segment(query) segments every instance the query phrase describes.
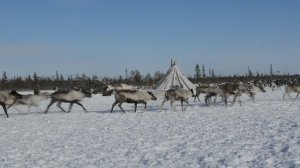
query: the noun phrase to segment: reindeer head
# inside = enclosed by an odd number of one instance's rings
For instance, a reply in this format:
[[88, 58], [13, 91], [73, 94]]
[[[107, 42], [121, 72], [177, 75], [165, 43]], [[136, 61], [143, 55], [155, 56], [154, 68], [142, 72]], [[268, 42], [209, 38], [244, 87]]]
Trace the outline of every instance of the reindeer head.
[[258, 83], [254, 83], [253, 86], [259, 91], [265, 93], [266, 92], [263, 86], [259, 81]]
[[110, 92], [116, 89], [111, 85], [106, 85], [108, 86], [104, 89], [108, 92]]
[[114, 92], [114, 90], [109, 88], [111, 88], [111, 85], [104, 85], [101, 89], [103, 97], [104, 96], [111, 96]]
[[38, 88], [34, 88], [34, 95], [39, 95], [40, 94], [40, 90]]
[[22, 97], [22, 95], [18, 93], [14, 90], [12, 91], [8, 94], [16, 98], [17, 99], [21, 99]]
[[151, 92], [146, 92], [151, 96], [151, 100], [157, 100], [156, 96]]
[[193, 97], [197, 96], [194, 94], [194, 90], [192, 89], [190, 89], [191, 93], [192, 93], [192, 97]]
[[92, 93], [91, 89], [81, 89], [81, 91], [84, 95], [84, 96], [89, 98], [92, 97]]

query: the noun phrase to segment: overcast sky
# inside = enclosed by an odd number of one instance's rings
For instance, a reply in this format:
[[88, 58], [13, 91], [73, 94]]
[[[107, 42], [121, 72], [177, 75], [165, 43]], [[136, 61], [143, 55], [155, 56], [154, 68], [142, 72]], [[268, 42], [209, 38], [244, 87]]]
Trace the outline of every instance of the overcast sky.
[[254, 72], [269, 73], [269, 64], [273, 64], [274, 71], [300, 73], [300, 0], [253, 0], [249, 1], [225, 0], [137, 0], [4, 0], [0, 2], [0, 72], [7, 71], [8, 76], [25, 76], [34, 72], [43, 75], [51, 75], [58, 71], [65, 74], [85, 73], [89, 75], [112, 76], [124, 75], [126, 67], [129, 71], [137, 69], [144, 75], [148, 72], [152, 74], [156, 71], [166, 72], [170, 65], [170, 58], [178, 59], [181, 70], [187, 75], [193, 75], [195, 64], [203, 64], [208, 68], [214, 69], [216, 74], [246, 74], [248, 65]]

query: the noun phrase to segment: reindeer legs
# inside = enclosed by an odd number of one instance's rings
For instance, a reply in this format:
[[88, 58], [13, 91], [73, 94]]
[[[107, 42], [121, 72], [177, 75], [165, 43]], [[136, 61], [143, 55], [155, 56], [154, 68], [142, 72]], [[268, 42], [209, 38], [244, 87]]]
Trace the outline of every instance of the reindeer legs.
[[112, 105], [111, 112], [111, 114], [113, 110], [115, 105], [119, 103], [119, 101], [115, 101]]
[[137, 103], [134, 103], [135, 106], [134, 111], [135, 113], [137, 108]]
[[57, 107], [61, 109], [62, 111], [66, 112], [66, 110], [64, 110], [61, 106], [61, 102], [58, 102], [57, 105]]
[[240, 93], [236, 93], [234, 97], [234, 99], [231, 106], [233, 106], [235, 102], [237, 97], [239, 98], [239, 104], [242, 105], [241, 103], [241, 99], [240, 98], [241, 94]]
[[227, 98], [229, 97], [226, 96], [222, 98], [224, 98], [225, 105], [227, 106]]
[[288, 95], [289, 98], [291, 98], [290, 93], [291, 92], [286, 90], [284, 94], [283, 95], [283, 99], [285, 99], [285, 95]]
[[14, 105], [14, 104], [15, 103], [11, 104], [8, 106], [7, 105], [7, 109], [8, 109]]
[[74, 103], [82, 107], [85, 112], [87, 112], [87, 110], [82, 104], [77, 101], [74, 102]]
[[205, 97], [205, 102], [207, 106], [209, 106], [209, 102], [208, 102], [210, 98], [207, 94]]
[[48, 106], [47, 107], [44, 113], [47, 113], [51, 105], [52, 106], [56, 101], [52, 99]]
[[[186, 110], [188, 105], [189, 105], [189, 103], [187, 99], [181, 98], [181, 103], [182, 111], [185, 111]], [[184, 102], [186, 103], [186, 107], [184, 109], [183, 105], [183, 101]]]
[[169, 101], [165, 98], [161, 104], [160, 109], [161, 112], [162, 110], [163, 106], [166, 101]]
[[196, 97], [199, 101], [200, 102], [201, 102], [199, 97], [200, 95], [201, 94], [196, 94], [194, 97], [194, 102], [196, 102]]
[[252, 98], [253, 102], [255, 102], [255, 93], [250, 91], [249, 93], [251, 98]]
[[120, 106], [124, 103], [122, 102], [121, 101], [118, 105], [121, 110], [125, 113], [126, 113], [125, 110]]
[[170, 100], [170, 106], [174, 109], [172, 110], [176, 111], [176, 107], [174, 105], [174, 100]]
[[73, 106], [74, 102], [71, 102], [69, 106], [69, 108], [68, 112], [70, 112]]
[[12, 104], [11, 104], [6, 108], [8, 109], [14, 105], [16, 105], [14, 104], [18, 101], [16, 100], [14, 100]]
[[0, 104], [2, 106], [7, 118], [9, 118], [6, 107], [7, 106], [3, 103]]
[[183, 101], [184, 101], [182, 97], [181, 99], [181, 107], [183, 112], [184, 110], [183, 105]]
[[144, 113], [146, 111], [147, 103], [148, 102], [144, 102]]
[[114, 106], [118, 104], [119, 108], [125, 113], [127, 113], [125, 111], [121, 106], [123, 102], [119, 101], [116, 100], [115, 103], [113, 103], [111, 110], [111, 114], [114, 108]]

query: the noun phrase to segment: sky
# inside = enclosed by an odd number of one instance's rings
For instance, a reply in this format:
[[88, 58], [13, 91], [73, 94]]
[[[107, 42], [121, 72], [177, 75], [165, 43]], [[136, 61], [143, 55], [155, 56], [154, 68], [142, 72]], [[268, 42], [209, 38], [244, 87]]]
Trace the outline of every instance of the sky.
[[26, 76], [35, 72], [46, 77], [52, 75], [57, 71], [66, 75], [78, 73], [82, 74], [114, 77], [120, 75], [125, 75], [125, 68], [129, 71], [138, 69], [145, 76], [148, 72], [152, 74], [157, 71], [166, 72], [170, 66], [170, 59], [176, 59], [182, 71], [188, 76], [193, 76], [196, 64], [205, 65], [206, 69], [214, 69], [216, 75], [246, 74], [248, 67], [254, 72], [269, 73], [269, 65], [273, 64], [273, 70], [282, 73], [300, 73], [300, 0], [253, 0], [249, 1], [225, 0], [131, 0], [8, 0], [0, 2], [0, 73], [6, 71], [9, 76]]

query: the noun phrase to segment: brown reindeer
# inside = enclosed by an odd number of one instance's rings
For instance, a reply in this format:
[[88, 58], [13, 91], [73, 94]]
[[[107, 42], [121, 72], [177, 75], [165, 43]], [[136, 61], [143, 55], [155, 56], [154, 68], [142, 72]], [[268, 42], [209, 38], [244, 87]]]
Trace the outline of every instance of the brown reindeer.
[[[221, 84], [218, 85], [217, 94], [221, 96], [224, 100], [224, 101], [227, 106], [227, 100], [230, 95], [233, 95], [234, 97], [232, 105], [234, 104], [237, 98], [238, 97], [239, 97], [243, 94], [248, 94], [252, 99], [254, 102], [254, 97], [257, 90], [262, 92], [266, 92], [260, 83], [250, 83], [244, 84], [240, 82], [241, 83], [227, 83], [229, 82]], [[239, 100], [241, 106], [241, 99], [240, 101]]]
[[234, 99], [233, 103], [234, 103], [237, 97], [237, 96], [241, 95], [240, 89], [240, 85], [236, 83], [227, 83], [229, 82], [218, 85], [219, 91], [219, 95], [223, 98], [226, 105], [227, 105], [227, 100], [230, 95], [234, 95]]
[[209, 88], [210, 90], [211, 86], [210, 85], [202, 84], [198, 84], [200, 85], [196, 87], [196, 94], [194, 96], [194, 103], [196, 100], [196, 98], [200, 101], [199, 97], [201, 93], [204, 94], [206, 94]]

